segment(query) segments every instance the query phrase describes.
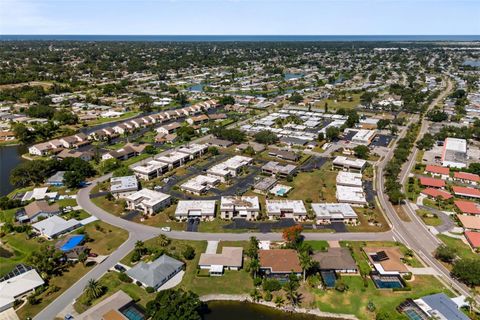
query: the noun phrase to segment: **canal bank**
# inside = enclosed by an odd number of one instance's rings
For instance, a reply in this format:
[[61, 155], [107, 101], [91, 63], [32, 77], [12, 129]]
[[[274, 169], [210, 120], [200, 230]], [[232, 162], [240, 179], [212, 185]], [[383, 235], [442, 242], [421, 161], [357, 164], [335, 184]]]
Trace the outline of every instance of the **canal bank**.
[[352, 320], [359, 319], [353, 315], [324, 312], [318, 309], [295, 308], [289, 307], [282, 307], [278, 308], [273, 302], [262, 301], [254, 303], [248, 295], [235, 295], [213, 294], [200, 297], [200, 299], [208, 305], [210, 312], [204, 316], [204, 320], [218, 320], [222, 319], [237, 320], [251, 319], [274, 320]]
[[10, 173], [17, 165], [26, 160], [22, 159], [22, 154], [27, 152], [26, 146], [20, 145], [8, 145], [6, 146], [0, 146], [0, 197], [5, 196], [14, 190], [14, 186], [10, 184], [9, 177], [10, 177]]

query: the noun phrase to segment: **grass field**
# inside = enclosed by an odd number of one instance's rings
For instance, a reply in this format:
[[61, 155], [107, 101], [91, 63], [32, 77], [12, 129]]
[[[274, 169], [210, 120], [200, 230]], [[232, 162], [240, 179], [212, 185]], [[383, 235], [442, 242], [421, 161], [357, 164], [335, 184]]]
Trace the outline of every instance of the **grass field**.
[[26, 319], [35, 315], [56, 299], [59, 296], [67, 289], [76, 282], [92, 268], [90, 267], [84, 267], [81, 263], [77, 263], [61, 275], [53, 278], [49, 282], [49, 288], [43, 293], [38, 297], [42, 300], [39, 304], [33, 305], [27, 303], [21, 308], [17, 312], [18, 317], [21, 319]]
[[[154, 299], [156, 294], [154, 293], [147, 293], [145, 289], [139, 286], [134, 283], [127, 283], [120, 281], [118, 275], [120, 274], [116, 272], [107, 272], [98, 282], [106, 288], [106, 293], [101, 297], [93, 301], [90, 307], [95, 305], [104, 300], [118, 291], [121, 290], [128, 294], [137, 304], [145, 308], [147, 302]], [[75, 301], [74, 306], [75, 310], [80, 313], [86, 311], [89, 307], [81, 303], [85, 298], [83, 294]]]
[[91, 199], [93, 203], [102, 209], [117, 216], [121, 216], [124, 212], [124, 205], [122, 201], [121, 200], [111, 201], [107, 200], [105, 196], [99, 196], [101, 197], [96, 197]]
[[450, 237], [446, 235], [441, 234], [437, 237], [449, 247], [456, 249], [457, 253], [458, 256], [462, 258], [469, 258], [480, 259], [478, 255], [479, 254], [477, 254], [471, 250], [470, 246], [465, 243], [459, 239], [457, 239]]
[[317, 289], [313, 290], [315, 297], [315, 304], [320, 310], [329, 312], [353, 314], [362, 320], [375, 319], [375, 313], [369, 312], [366, 307], [370, 301], [375, 305], [376, 310], [387, 310], [395, 313], [400, 316], [395, 309], [398, 305], [408, 298], [416, 299], [425, 295], [441, 292], [451, 293], [447, 289], [443, 289], [442, 284], [433, 276], [416, 276], [414, 281], [409, 283], [413, 291], [396, 292], [389, 290], [377, 290], [371, 279], [367, 279], [368, 286], [365, 288], [362, 278], [358, 276], [343, 276], [342, 279], [349, 288], [346, 292], [342, 293], [335, 290], [330, 290], [326, 291]]
[[314, 251], [327, 251], [329, 247], [328, 242], [324, 240], [308, 240], [304, 242], [310, 245]]
[[336, 187], [336, 172], [328, 170], [329, 165], [325, 164], [321, 169], [310, 172], [302, 172], [298, 173], [291, 183], [287, 182], [284, 183], [293, 187], [287, 196], [290, 199], [302, 199], [306, 200], [309, 199], [313, 202], [336, 202], [336, 197], [335, 193]]
[[[124, 230], [108, 224], [102, 221], [96, 221], [85, 226], [83, 229], [93, 241], [87, 243], [87, 246], [91, 248], [93, 252], [102, 255], [108, 255], [128, 239], [128, 232]], [[80, 230], [76, 232], [82, 232]]]
[[337, 110], [342, 108], [347, 109], [351, 109], [356, 107], [360, 102], [360, 94], [348, 94], [347, 99], [349, 95], [352, 99], [339, 100], [329, 99], [325, 99], [319, 102], [315, 105], [315, 107], [323, 110], [326, 102], [328, 104], [328, 108], [330, 112], [331, 111]]
[[[43, 238], [27, 239], [26, 234], [22, 233], [16, 233], [12, 234], [8, 234], [1, 238], [2, 246], [0, 247], [7, 251], [0, 255], [0, 276], [5, 274], [9, 272], [18, 264], [26, 262], [28, 257], [30, 253], [40, 249], [42, 246], [51, 242], [44, 240]], [[9, 254], [5, 253], [9, 252]]]
[[438, 217], [437, 216], [433, 216], [431, 212], [427, 210], [421, 209], [417, 210], [416, 209], [416, 214], [420, 217], [425, 224], [431, 226], [438, 226], [442, 224], [442, 220]]
[[140, 215], [134, 218], [133, 221], [144, 224], [157, 227], [169, 227], [173, 230], [186, 230], [186, 222], [179, 222], [174, 220], [170, 218], [174, 213], [177, 205], [172, 205], [165, 209], [161, 212], [151, 216], [146, 217], [143, 221], [141, 221], [142, 217]]

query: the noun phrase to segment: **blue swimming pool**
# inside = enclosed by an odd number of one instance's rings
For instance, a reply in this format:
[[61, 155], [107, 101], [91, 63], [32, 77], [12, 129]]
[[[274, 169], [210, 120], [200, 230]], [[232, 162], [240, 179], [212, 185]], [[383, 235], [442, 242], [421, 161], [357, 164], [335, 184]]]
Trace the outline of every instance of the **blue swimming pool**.
[[335, 286], [336, 280], [336, 276], [335, 272], [331, 271], [323, 271], [322, 273], [321, 271], [321, 276], [327, 288], [334, 288]]
[[131, 320], [144, 320], [145, 318], [144, 314], [134, 305], [130, 305], [125, 309], [120, 312], [128, 319]]
[[66, 243], [63, 244], [60, 248], [60, 250], [66, 252], [71, 250], [80, 244], [84, 240], [85, 236], [83, 235], [72, 235], [71, 237], [70, 235]]
[[282, 188], [278, 189], [276, 193], [278, 196], [282, 196], [286, 194], [287, 190], [285, 188]]
[[387, 289], [402, 288], [404, 287], [401, 281], [398, 277], [392, 276], [372, 276], [372, 280], [373, 280], [377, 288], [382, 289]]
[[404, 314], [411, 320], [423, 320], [424, 318], [416, 311], [412, 309], [408, 309], [404, 311]]

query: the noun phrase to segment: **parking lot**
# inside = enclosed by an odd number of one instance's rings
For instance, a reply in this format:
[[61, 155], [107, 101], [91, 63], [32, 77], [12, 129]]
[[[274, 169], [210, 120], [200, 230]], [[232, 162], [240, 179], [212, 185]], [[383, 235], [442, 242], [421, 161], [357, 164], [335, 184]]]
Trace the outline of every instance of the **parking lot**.
[[371, 143], [371, 146], [378, 147], [387, 147], [393, 139], [394, 137], [390, 135], [380, 134], [378, 136], [377, 134]]

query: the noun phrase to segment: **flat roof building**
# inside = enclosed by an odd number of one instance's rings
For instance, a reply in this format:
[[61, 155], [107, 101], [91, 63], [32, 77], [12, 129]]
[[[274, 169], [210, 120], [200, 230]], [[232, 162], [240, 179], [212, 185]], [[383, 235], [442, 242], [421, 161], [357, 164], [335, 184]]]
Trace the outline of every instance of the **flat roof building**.
[[444, 144], [442, 155], [442, 166], [450, 167], [463, 168], [467, 166], [466, 161], [467, 163], [467, 141], [464, 139], [450, 138], [446, 138]]
[[155, 160], [168, 164], [170, 169], [182, 166], [183, 165], [188, 161], [190, 160], [190, 155], [188, 154], [176, 151], [172, 151], [165, 154], [161, 155], [155, 157]]
[[151, 160], [146, 164], [138, 166], [137, 166], [132, 169], [134, 173], [139, 179], [146, 180], [150, 180], [158, 177], [169, 170], [169, 164], [155, 160]]
[[296, 166], [291, 164], [287, 164], [283, 165], [278, 162], [274, 161], [270, 161], [263, 166], [262, 167], [262, 172], [267, 174], [280, 176], [281, 177], [286, 177], [295, 173], [297, 167]]
[[243, 247], [223, 247], [222, 252], [220, 253], [202, 253], [200, 257], [198, 265], [202, 269], [210, 269], [212, 274], [212, 268], [215, 269], [218, 265], [218, 271], [215, 271], [213, 275], [220, 275], [219, 270], [222, 274], [224, 269], [233, 270], [238, 270], [242, 268], [243, 262]]
[[241, 156], [237, 155], [225, 161], [215, 165], [208, 169], [207, 172], [208, 175], [215, 176], [219, 178], [223, 181], [227, 180], [230, 177], [235, 176], [239, 173], [240, 169], [250, 164], [254, 160], [249, 157]]
[[221, 201], [220, 210], [222, 219], [244, 218], [250, 220], [257, 218], [260, 212], [260, 207], [258, 197], [254, 196], [222, 196]]
[[322, 224], [336, 222], [342, 222], [352, 224], [356, 224], [358, 220], [358, 216], [351, 206], [351, 205], [344, 203], [311, 203], [312, 209], [316, 217], [317, 224]]
[[337, 185], [336, 189], [336, 197], [338, 202], [343, 203], [347, 203], [351, 204], [362, 205], [367, 204], [363, 188], [359, 187], [351, 187], [347, 186]]
[[175, 218], [180, 219], [194, 218], [213, 219], [215, 215], [216, 200], [180, 200], [177, 205], [175, 213]]
[[307, 211], [302, 200], [266, 200], [266, 212], [270, 219], [277, 218], [282, 218], [303, 219], [307, 216]]
[[274, 187], [278, 180], [273, 177], [266, 177], [264, 178], [263, 178], [254, 185], [254, 192], [262, 194], [266, 194]]
[[127, 208], [131, 210], [138, 210], [142, 212], [147, 215], [152, 215], [157, 212], [169, 205], [171, 201], [171, 196], [163, 193], [148, 189], [143, 189], [130, 195], [125, 198], [127, 203]]
[[356, 173], [343, 171], [339, 171], [337, 175], [336, 180], [336, 184], [339, 185], [355, 187], [362, 187], [362, 174], [360, 173]]
[[115, 197], [119, 198], [123, 198], [137, 191], [138, 191], [139, 185], [137, 179], [135, 175], [130, 176], [116, 177], [112, 177], [110, 180], [110, 191]]
[[348, 158], [344, 156], [337, 156], [333, 161], [333, 168], [335, 169], [339, 169], [347, 171], [358, 172], [362, 172], [366, 166], [367, 162], [366, 160], [358, 159], [354, 159]]
[[218, 177], [207, 175], [197, 175], [181, 185], [180, 188], [184, 191], [197, 195], [200, 195], [205, 193], [211, 188], [215, 186], [220, 183], [220, 179]]

